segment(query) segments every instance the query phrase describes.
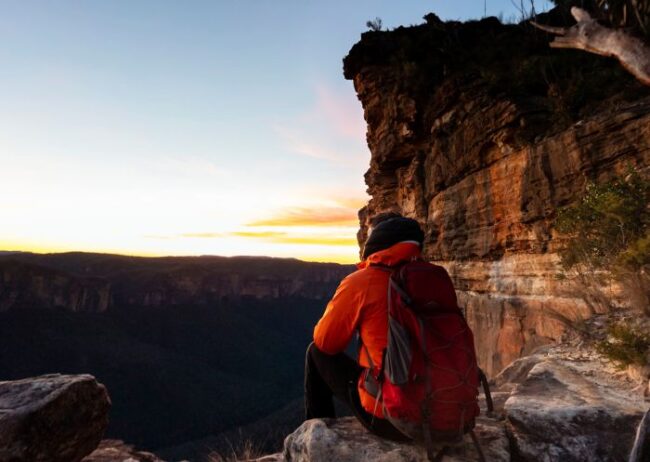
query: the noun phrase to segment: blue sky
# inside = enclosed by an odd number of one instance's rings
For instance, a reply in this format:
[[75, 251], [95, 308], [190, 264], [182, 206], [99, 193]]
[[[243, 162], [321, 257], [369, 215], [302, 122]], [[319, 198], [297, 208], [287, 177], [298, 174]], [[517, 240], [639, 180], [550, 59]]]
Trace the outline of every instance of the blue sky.
[[[146, 255], [247, 254], [289, 256], [313, 260], [353, 261], [356, 257], [356, 211], [366, 200], [363, 176], [369, 161], [362, 111], [350, 82], [342, 79], [342, 59], [364, 30], [366, 21], [380, 16], [386, 28], [421, 23], [425, 13], [434, 12], [446, 20], [483, 17], [483, 1], [314, 1], [233, 1], [100, 0], [0, 1], [0, 245], [0, 249], [43, 251], [86, 250]], [[516, 7], [508, 0], [487, 2], [487, 15], [517, 16]]]

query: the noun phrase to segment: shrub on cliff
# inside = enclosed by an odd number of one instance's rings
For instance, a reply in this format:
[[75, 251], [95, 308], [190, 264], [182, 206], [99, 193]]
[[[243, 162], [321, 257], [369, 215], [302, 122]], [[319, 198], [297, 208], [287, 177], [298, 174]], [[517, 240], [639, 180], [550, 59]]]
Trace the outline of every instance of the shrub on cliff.
[[576, 204], [560, 210], [556, 224], [559, 232], [567, 235], [566, 244], [560, 254], [564, 275], [579, 284], [584, 301], [594, 312], [613, 308], [616, 304], [612, 283], [617, 282], [622, 289], [622, 296], [625, 305], [640, 310], [650, 317], [650, 181], [642, 176], [640, 172], [630, 167], [625, 175], [602, 184], [589, 184], [584, 197]]
[[381, 18], [378, 17], [373, 20], [368, 20], [366, 23], [366, 27], [368, 27], [371, 31], [375, 31], [376, 32], [381, 31], [383, 26]]
[[628, 315], [609, 326], [606, 338], [596, 343], [598, 351], [624, 368], [629, 365], [647, 365], [650, 358], [650, 335], [647, 330], [650, 323], [650, 180], [643, 177], [639, 171], [630, 167], [625, 175], [617, 177], [606, 183], [588, 185], [584, 197], [574, 205], [560, 210], [556, 223], [558, 231], [567, 235], [565, 245], [560, 254], [563, 271], [562, 276], [574, 282], [579, 294], [593, 312], [609, 311], [620, 304], [646, 316]]
[[608, 338], [598, 343], [597, 346], [598, 351], [607, 357], [617, 362], [620, 366], [637, 365], [642, 366], [647, 364], [649, 360], [650, 346], [650, 334], [644, 327], [648, 327], [642, 323], [638, 325], [628, 322], [621, 322], [610, 325], [608, 329]]

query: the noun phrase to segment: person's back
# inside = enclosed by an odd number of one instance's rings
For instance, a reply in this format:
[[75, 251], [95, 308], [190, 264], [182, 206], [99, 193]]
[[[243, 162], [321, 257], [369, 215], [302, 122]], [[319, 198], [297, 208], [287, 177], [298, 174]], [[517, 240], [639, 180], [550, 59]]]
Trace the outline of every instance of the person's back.
[[[370, 375], [377, 376], [382, 364], [382, 356], [387, 344], [388, 317], [386, 296], [390, 275], [390, 269], [406, 262], [420, 258], [424, 235], [416, 221], [393, 214], [388, 214], [375, 221], [363, 251], [363, 260], [358, 266], [358, 270], [343, 280], [314, 330], [314, 342], [308, 347], [305, 369], [305, 418], [334, 417], [333, 395], [347, 403], [362, 423], [377, 435], [396, 440], [408, 440], [405, 436], [384, 419], [382, 409], [373, 396], [375, 390], [369, 390], [365, 379]], [[342, 353], [358, 332], [361, 345], [358, 362]]]
[[[446, 446], [435, 454], [433, 441], [451, 443], [470, 433], [483, 461], [483, 455], [473, 430], [478, 412], [478, 395], [479, 379], [486, 387], [487, 381], [478, 367], [472, 333], [458, 305], [452, 281], [445, 269], [424, 261], [421, 257], [424, 236], [417, 222], [392, 213], [375, 221], [363, 250], [363, 260], [356, 271], [342, 281], [314, 330], [314, 341], [307, 350], [305, 369], [305, 418], [335, 417], [333, 396], [347, 403], [364, 426], [377, 435], [399, 441], [413, 440], [425, 443], [430, 460], [438, 460], [445, 452]], [[357, 361], [343, 354], [356, 332], [359, 336], [359, 349]], [[486, 392], [486, 399], [491, 409], [491, 399]]]
[[[364, 368], [370, 368], [377, 374], [383, 361], [382, 356], [387, 344], [388, 316], [386, 297], [390, 274], [386, 269], [397, 266], [420, 256], [419, 244], [410, 242], [402, 242], [371, 255], [360, 265], [360, 269], [343, 280], [323, 316], [314, 329], [314, 343], [320, 351], [332, 355], [342, 352], [358, 332], [362, 347], [359, 353], [358, 363]], [[361, 403], [365, 411], [378, 417], [383, 417], [381, 407], [377, 405], [375, 399], [364, 386], [363, 381], [359, 381], [358, 389]]]

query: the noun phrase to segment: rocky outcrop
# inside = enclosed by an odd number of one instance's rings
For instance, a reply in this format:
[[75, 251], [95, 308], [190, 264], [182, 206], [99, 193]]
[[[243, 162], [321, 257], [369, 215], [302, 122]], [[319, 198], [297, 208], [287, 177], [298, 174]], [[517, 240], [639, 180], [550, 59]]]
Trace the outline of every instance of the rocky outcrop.
[[524, 460], [546, 460], [574, 462], [587, 461], [627, 461], [633, 444], [636, 428], [647, 405], [628, 389], [611, 386], [612, 379], [594, 369], [595, 362], [587, 360], [583, 363], [553, 359], [544, 359], [535, 364], [507, 400], [504, 407], [507, 418], [507, 427], [517, 456]]
[[9, 382], [0, 382], [0, 461], [23, 462], [78, 462], [95, 449], [99, 443], [107, 426], [110, 402], [106, 389], [90, 375], [47, 375], [39, 377]]
[[[315, 419], [307, 421], [285, 440], [283, 453], [260, 459], [256, 462], [276, 461], [307, 462], [323, 461], [356, 462], [428, 462], [426, 451], [422, 447], [414, 444], [400, 444], [379, 438], [367, 432], [353, 416], [339, 419]], [[480, 440], [487, 459], [496, 462], [509, 461], [508, 441], [504, 429], [494, 421], [490, 422], [484, 421], [477, 424], [476, 433]], [[478, 454], [468, 437], [465, 442], [448, 450], [444, 460], [450, 462], [476, 462]]]
[[0, 256], [0, 312], [20, 308], [62, 308], [76, 312], [104, 312], [115, 307], [152, 307], [194, 305], [206, 305], [249, 297], [258, 300], [272, 300], [290, 297], [313, 299], [324, 299], [330, 296], [339, 281], [354, 269], [349, 265], [311, 263], [287, 259], [244, 257], [181, 257], [149, 258], [77, 253], [43, 255], [21, 253]]
[[96, 450], [82, 460], [82, 462], [165, 462], [152, 453], [144, 451], [139, 451], [119, 440], [102, 440]]
[[[546, 37], [523, 26], [501, 24], [494, 17], [471, 23], [444, 22], [429, 14], [424, 25], [386, 31], [366, 32], [344, 60], [345, 77], [353, 81], [367, 121], [367, 141], [372, 155], [369, 169], [365, 176], [371, 200], [360, 213], [359, 241], [364, 241], [370, 216], [383, 211], [398, 211], [419, 221], [424, 228], [426, 257], [447, 267], [456, 284], [460, 300], [477, 337], [478, 353], [482, 367], [492, 374], [538, 346], [559, 339], [563, 325], [547, 315], [553, 309], [575, 319], [586, 310], [565, 282], [557, 280], [557, 250], [562, 242], [552, 226], [557, 209], [578, 199], [589, 181], [603, 180], [624, 170], [629, 163], [643, 168], [650, 165], [650, 93], [605, 59], [576, 54], [567, 59], [563, 51], [549, 50]], [[590, 69], [588, 78], [583, 74], [585, 67]]]
[[[632, 450], [638, 425], [650, 403], [635, 388], [636, 384], [624, 374], [617, 371], [592, 350], [571, 345], [560, 345], [515, 361], [495, 378], [493, 394], [496, 412], [490, 417], [485, 415], [484, 399], [480, 401], [482, 414], [477, 421], [475, 431], [488, 461], [554, 462], [589, 461], [627, 461]], [[411, 444], [399, 444], [373, 437], [351, 417], [336, 420], [318, 419], [307, 421], [285, 440], [283, 452], [260, 459], [259, 462], [312, 462], [324, 460], [351, 462], [391, 461], [427, 461], [424, 448]], [[470, 440], [467, 436], [463, 443], [451, 448], [444, 461], [477, 461], [477, 454]]]

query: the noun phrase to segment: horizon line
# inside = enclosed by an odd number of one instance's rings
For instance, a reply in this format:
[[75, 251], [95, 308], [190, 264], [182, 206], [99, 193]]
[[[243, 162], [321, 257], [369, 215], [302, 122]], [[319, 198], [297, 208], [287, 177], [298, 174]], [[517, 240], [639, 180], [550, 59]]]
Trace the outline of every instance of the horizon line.
[[353, 265], [357, 262], [351, 259], [350, 262], [330, 260], [311, 259], [296, 257], [288, 257], [265, 255], [248, 255], [244, 254], [231, 256], [225, 255], [209, 254], [191, 255], [187, 254], [183, 255], [171, 255], [141, 254], [117, 253], [105, 251], [72, 250], [58, 251], [13, 250], [8, 250], [0, 249], [0, 257], [5, 255], [18, 254], [51, 255], [74, 254], [82, 254], [99, 255], [149, 259], [178, 258], [222, 258], [226, 259], [247, 258], [273, 259], [280, 260], [293, 260], [306, 263], [335, 264], [346, 266]]

